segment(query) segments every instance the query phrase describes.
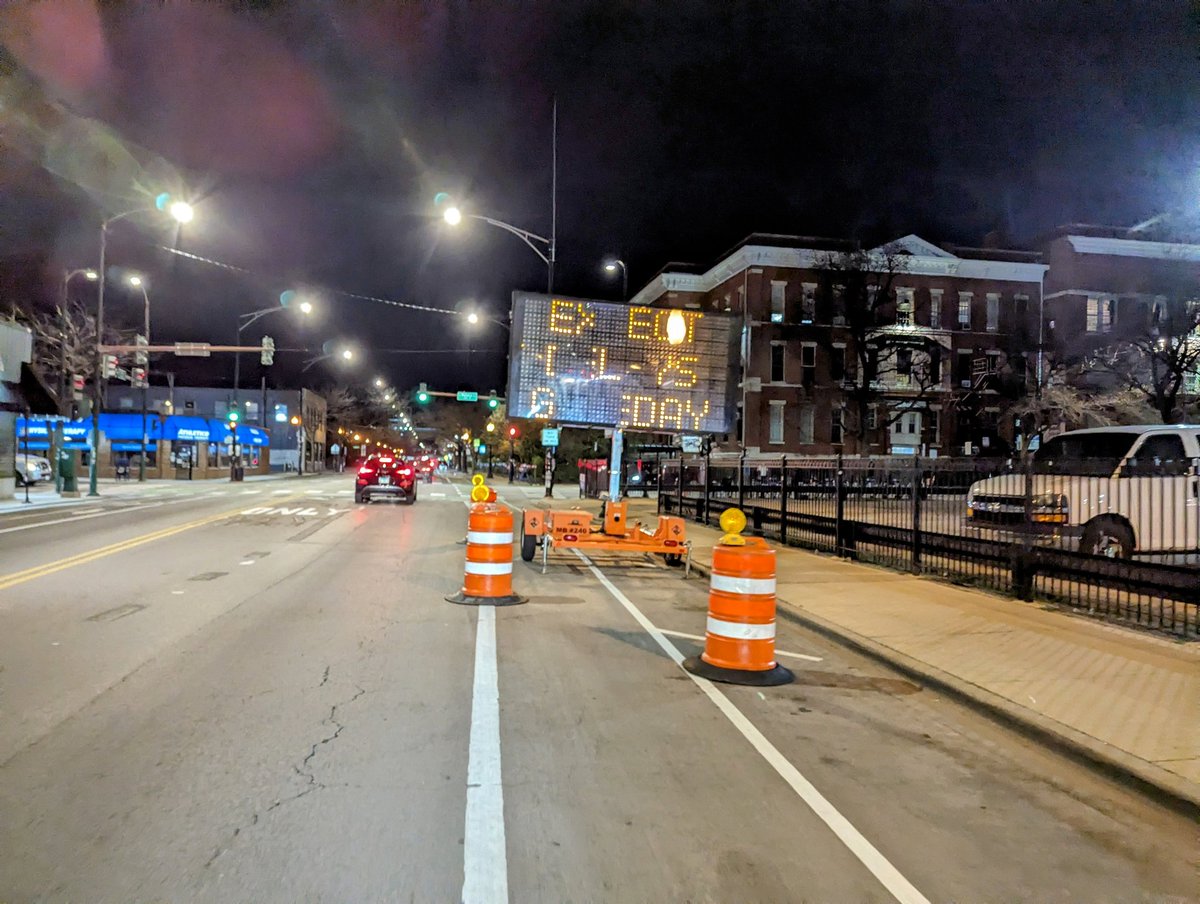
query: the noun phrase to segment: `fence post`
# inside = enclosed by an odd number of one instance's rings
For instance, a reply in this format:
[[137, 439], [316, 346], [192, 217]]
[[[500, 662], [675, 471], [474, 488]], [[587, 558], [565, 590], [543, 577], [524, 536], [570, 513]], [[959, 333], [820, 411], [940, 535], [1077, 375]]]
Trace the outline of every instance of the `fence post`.
[[677, 514], [682, 517], [684, 515], [683, 502], [684, 495], [683, 488], [685, 473], [683, 454], [681, 450], [679, 458], [679, 472], [677, 484]]
[[662, 480], [663, 472], [661, 456], [656, 454], [656, 506], [657, 514], [661, 516], [663, 512]]
[[845, 512], [845, 495], [843, 461], [842, 453], [838, 452], [836, 459], [835, 482], [835, 554], [842, 556], [847, 556], [844, 518]]
[[738, 508], [744, 511], [745, 505], [745, 465], [746, 453], [744, 448], [740, 455], [738, 463], [738, 481], [737, 485], [738, 495]]
[[711, 464], [710, 451], [706, 451], [704, 455], [703, 468], [704, 477], [702, 498], [703, 512], [703, 523], [708, 526], [711, 522], [710, 516], [711, 484]]
[[787, 477], [787, 458], [785, 454], [780, 458], [781, 481], [779, 497], [780, 507], [780, 543], [788, 545], [788, 515], [787, 500], [788, 496]]
[[1012, 593], [1019, 599], [1026, 601], [1033, 601], [1035, 571], [1033, 564], [1033, 489], [1032, 458], [1027, 456], [1023, 467], [1024, 485], [1024, 514], [1021, 541], [1015, 552], [1012, 567]]
[[914, 459], [914, 469], [912, 477], [912, 528], [911, 569], [913, 573], [921, 573], [922, 541], [922, 530], [921, 525], [922, 503], [921, 497], [922, 489], [922, 473], [921, 460], [919, 456]]

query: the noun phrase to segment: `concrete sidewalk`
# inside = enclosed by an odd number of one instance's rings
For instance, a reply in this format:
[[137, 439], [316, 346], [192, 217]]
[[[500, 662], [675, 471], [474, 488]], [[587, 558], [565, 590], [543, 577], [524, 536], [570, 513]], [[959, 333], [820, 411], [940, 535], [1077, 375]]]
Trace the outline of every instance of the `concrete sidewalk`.
[[[1178, 642], [1048, 607], [774, 544], [777, 554], [777, 594], [780, 618], [803, 624], [958, 697], [1034, 737], [1176, 805], [1200, 812], [1200, 645]], [[688, 522], [693, 567], [707, 576], [719, 530]], [[652, 526], [656, 517], [654, 500], [630, 500], [630, 515]], [[597, 513], [596, 501], [574, 502]]]

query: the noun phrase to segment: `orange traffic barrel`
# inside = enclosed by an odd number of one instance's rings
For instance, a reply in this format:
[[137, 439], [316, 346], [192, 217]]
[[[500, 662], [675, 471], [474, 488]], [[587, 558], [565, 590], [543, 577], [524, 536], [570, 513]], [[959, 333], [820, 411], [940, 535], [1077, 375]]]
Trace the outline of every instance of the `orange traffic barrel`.
[[512, 587], [513, 555], [513, 515], [505, 506], [489, 503], [475, 503], [469, 509], [464, 581], [461, 591], [445, 598], [450, 602], [473, 605], [510, 605], [527, 602], [525, 598], [514, 593]]
[[705, 649], [700, 656], [685, 660], [684, 667], [690, 672], [716, 681], [753, 686], [770, 686], [790, 683], [794, 675], [775, 661], [776, 607], [776, 552], [760, 539], [747, 539], [731, 534], [713, 548]]

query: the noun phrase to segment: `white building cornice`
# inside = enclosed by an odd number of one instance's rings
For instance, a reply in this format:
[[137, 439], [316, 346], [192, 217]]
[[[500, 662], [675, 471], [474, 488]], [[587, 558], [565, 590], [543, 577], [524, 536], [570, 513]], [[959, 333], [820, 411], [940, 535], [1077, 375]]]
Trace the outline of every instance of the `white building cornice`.
[[[744, 245], [702, 274], [671, 272], [659, 274], [630, 300], [633, 305], [650, 305], [667, 292], [708, 292], [729, 279], [754, 267], [768, 267], [799, 270], [817, 270], [833, 252], [815, 249]], [[1038, 283], [1048, 268], [1046, 264], [987, 260], [972, 258], [960, 258], [914, 236], [908, 236], [901, 240], [871, 251], [871, 265], [883, 269], [887, 264], [883, 248], [905, 251], [892, 259], [903, 263], [898, 275], [939, 276], [961, 279], [977, 279], [1013, 282]], [[911, 253], [915, 247], [928, 253]]]
[[1089, 254], [1109, 256], [1146, 258], [1169, 261], [1200, 262], [1200, 245], [1071, 235], [1065, 236], [1074, 251], [1081, 254]]

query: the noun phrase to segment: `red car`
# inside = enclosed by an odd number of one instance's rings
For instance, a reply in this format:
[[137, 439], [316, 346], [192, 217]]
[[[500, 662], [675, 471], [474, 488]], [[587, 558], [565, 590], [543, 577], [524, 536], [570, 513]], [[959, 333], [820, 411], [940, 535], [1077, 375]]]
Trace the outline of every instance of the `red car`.
[[374, 496], [388, 496], [399, 499], [408, 504], [415, 503], [417, 496], [415, 467], [402, 459], [386, 455], [372, 455], [361, 463], [356, 475], [355, 496], [356, 503], [369, 503]]

